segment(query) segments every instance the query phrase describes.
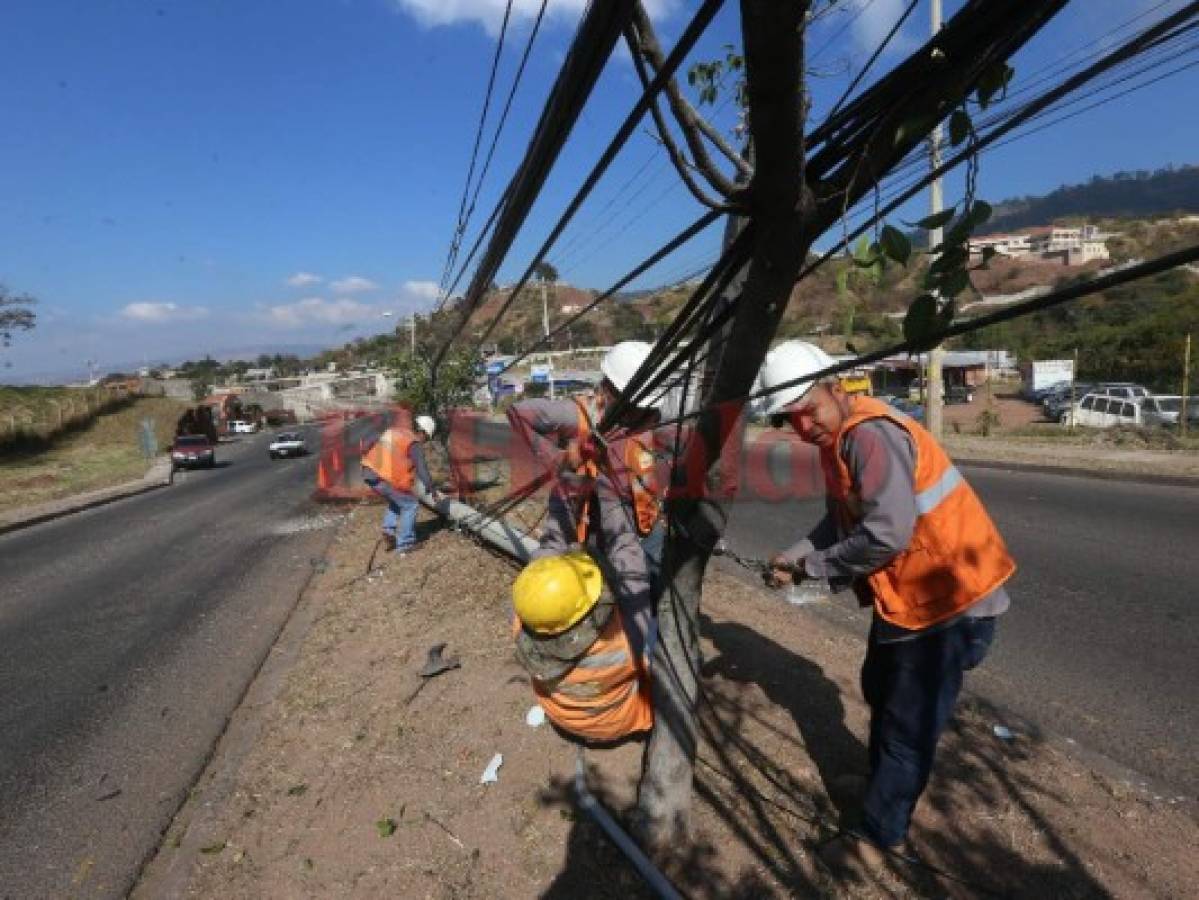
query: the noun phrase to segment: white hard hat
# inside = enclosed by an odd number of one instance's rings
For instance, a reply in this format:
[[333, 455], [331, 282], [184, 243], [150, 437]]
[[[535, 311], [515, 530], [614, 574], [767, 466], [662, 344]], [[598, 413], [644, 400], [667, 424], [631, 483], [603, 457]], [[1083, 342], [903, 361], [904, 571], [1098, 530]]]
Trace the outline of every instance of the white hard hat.
[[436, 429], [435, 421], [431, 416], [425, 415], [420, 415], [415, 418], [416, 427], [430, 437], [433, 437]]
[[[766, 355], [759, 377], [759, 389], [768, 390], [787, 382], [813, 374], [835, 364], [834, 360], [824, 351], [815, 345], [800, 340], [792, 340], [781, 344]], [[809, 382], [783, 388], [762, 398], [765, 414], [774, 415], [804, 397], [815, 383]]]
[[604, 357], [600, 366], [602, 374], [608, 379], [617, 390], [623, 392], [635, 373], [649, 355], [652, 345], [642, 341], [624, 341], [613, 346]]
[[[623, 341], [613, 346], [604, 357], [600, 364], [601, 374], [622, 394], [637, 371], [645, 361], [651, 350], [651, 344], [641, 341]], [[656, 404], [649, 404], [648, 408], [652, 408]]]

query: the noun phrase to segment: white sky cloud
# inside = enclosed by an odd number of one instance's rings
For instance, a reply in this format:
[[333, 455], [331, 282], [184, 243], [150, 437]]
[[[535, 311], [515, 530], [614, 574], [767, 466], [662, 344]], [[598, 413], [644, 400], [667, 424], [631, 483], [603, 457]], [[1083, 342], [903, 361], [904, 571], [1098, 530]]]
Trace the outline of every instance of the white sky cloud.
[[195, 321], [207, 317], [208, 311], [205, 307], [195, 306], [182, 306], [172, 302], [132, 302], [121, 308], [120, 314], [123, 318], [134, 321], [157, 324]]
[[309, 297], [290, 303], [270, 305], [264, 308], [263, 316], [268, 324], [288, 328], [297, 328], [314, 325], [343, 325], [372, 320], [381, 317], [381, 308], [343, 297], [330, 300], [319, 297]]
[[[430, 27], [469, 23], [479, 23], [490, 35], [498, 34], [508, 0], [392, 0], [397, 8], [408, 13], [424, 26]], [[588, 0], [554, 0], [548, 6], [546, 16], [573, 21], [577, 20]], [[515, 20], [533, 20], [541, 6], [540, 0], [513, 0], [512, 15]], [[657, 19], [669, 14], [678, 6], [678, 0], [645, 0], [645, 5], [651, 17]]]
[[422, 280], [410, 280], [403, 283], [401, 291], [405, 298], [431, 303], [438, 298], [440, 291], [438, 284], [432, 281]]
[[[907, 6], [906, 0], [855, 0], [854, 4], [846, 4], [844, 15], [856, 15], [856, 9], [862, 10], [853, 22], [851, 29], [856, 51], [865, 54], [872, 53], [886, 37]], [[915, 37], [917, 27], [928, 28], [927, 10], [922, 17], [919, 8], [888, 46], [887, 53], [909, 52], [923, 42]], [[835, 20], [830, 20], [829, 28], [840, 27]]]
[[293, 287], [306, 287], [321, 283], [323, 280], [321, 276], [311, 273], [302, 271], [294, 274], [286, 279], [286, 284]]
[[334, 293], [343, 294], [359, 293], [377, 290], [380, 286], [375, 282], [360, 275], [350, 275], [343, 278], [330, 282], [330, 288]]

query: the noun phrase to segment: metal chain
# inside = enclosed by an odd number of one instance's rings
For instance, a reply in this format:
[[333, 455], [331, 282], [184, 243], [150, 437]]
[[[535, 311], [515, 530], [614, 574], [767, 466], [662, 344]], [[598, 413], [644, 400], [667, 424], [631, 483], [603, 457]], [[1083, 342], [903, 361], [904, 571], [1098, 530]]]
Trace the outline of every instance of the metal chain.
[[757, 575], [763, 575], [771, 569], [769, 559], [743, 556], [734, 551], [722, 537], [712, 549], [712, 555], [726, 557], [743, 568]]

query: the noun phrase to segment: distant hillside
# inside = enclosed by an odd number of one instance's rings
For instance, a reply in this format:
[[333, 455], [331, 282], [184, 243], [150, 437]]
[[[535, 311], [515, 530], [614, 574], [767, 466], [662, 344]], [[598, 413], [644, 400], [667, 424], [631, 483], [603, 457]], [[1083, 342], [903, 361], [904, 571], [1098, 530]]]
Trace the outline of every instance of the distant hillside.
[[1179, 168], [1168, 168], [1156, 171], [1118, 172], [1109, 177], [1095, 175], [1088, 183], [1061, 187], [1045, 196], [1011, 199], [997, 205], [986, 230], [996, 233], [1049, 224], [1055, 220], [1072, 217], [1124, 217], [1141, 218], [1177, 212], [1199, 213], [1199, 166], [1190, 165]]

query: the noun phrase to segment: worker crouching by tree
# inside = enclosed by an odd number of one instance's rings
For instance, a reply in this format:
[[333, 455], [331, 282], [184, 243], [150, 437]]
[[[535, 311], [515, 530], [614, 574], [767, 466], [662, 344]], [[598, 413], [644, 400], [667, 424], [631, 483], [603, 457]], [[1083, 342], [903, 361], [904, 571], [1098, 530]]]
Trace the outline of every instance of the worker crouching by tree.
[[656, 407], [634, 408], [630, 427], [599, 439], [594, 430], [607, 408], [618, 399], [651, 350], [645, 342], [629, 341], [616, 344], [601, 361], [602, 380], [593, 398], [552, 400], [536, 399], [513, 404], [507, 414], [514, 431], [529, 445], [536, 458], [554, 473], [555, 484], [547, 505], [547, 515], [540, 539], [541, 554], [558, 553], [576, 545], [590, 546], [604, 556], [623, 583], [611, 587], [627, 596], [653, 595], [659, 576], [664, 535], [659, 484], [650, 429], [660, 419]]
[[[980, 500], [933, 437], [922, 426], [870, 396], [848, 396], [834, 377], [819, 382], [784, 388], [767, 397], [776, 426], [789, 423], [801, 439], [818, 447], [827, 488], [828, 514], [806, 538], [771, 559], [773, 584], [827, 577], [834, 588], [852, 586], [862, 606], [873, 606], [873, 617], [861, 679], [864, 696], [871, 709], [868, 778], [862, 825], [822, 848], [821, 856], [834, 868], [876, 868], [885, 860], [882, 852], [904, 842], [916, 803], [928, 782], [938, 741], [950, 718], [966, 672], [982, 662], [994, 637], [997, 616], [1008, 610], [1010, 600], [1004, 586], [1016, 567]], [[813, 345], [791, 340], [767, 355], [760, 380], [766, 390], [832, 366], [833, 360]]]
[[366, 452], [361, 460], [363, 479], [367, 486], [386, 501], [387, 506], [382, 525], [382, 539], [387, 550], [409, 551], [415, 544], [415, 527], [418, 501], [412, 491], [417, 480], [436, 500], [439, 496], [429, 474], [422, 446], [435, 433], [435, 423], [431, 416], [416, 416], [415, 429], [396, 425], [386, 429]]
[[609, 743], [651, 729], [653, 720], [647, 663], [652, 619], [646, 597], [617, 599], [606, 588], [600, 566], [584, 552], [570, 551], [533, 560], [519, 575], [514, 585], [516, 656], [530, 676], [535, 695], [548, 718], [560, 729], [586, 742]]

